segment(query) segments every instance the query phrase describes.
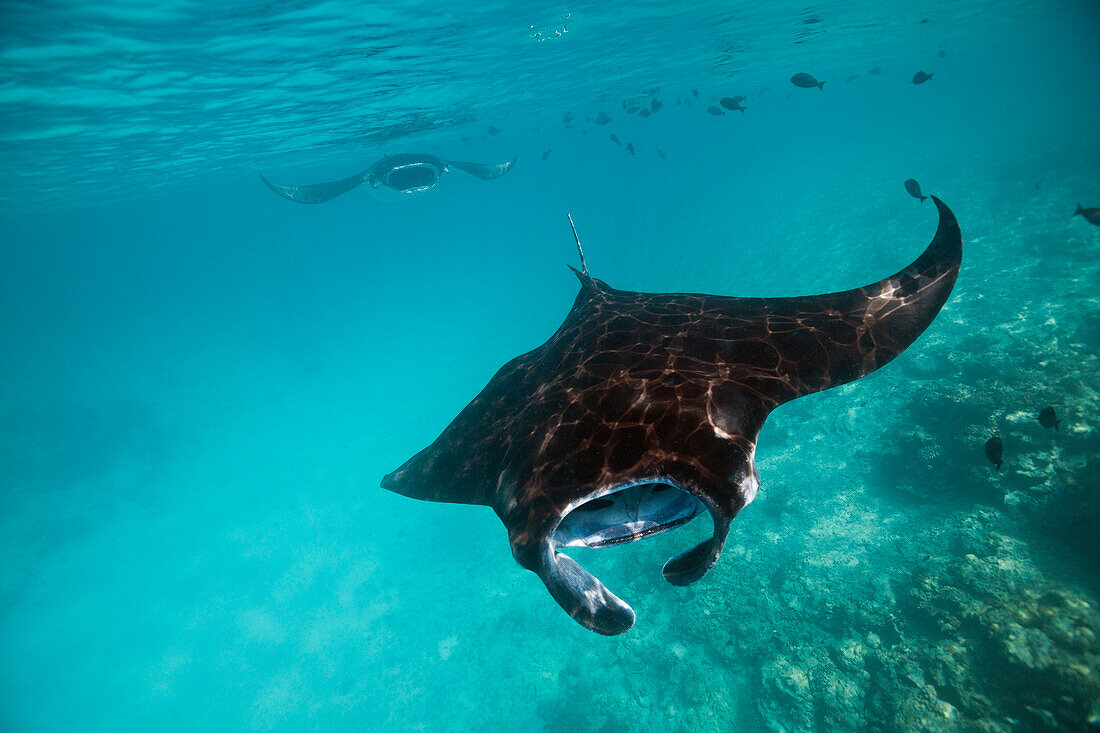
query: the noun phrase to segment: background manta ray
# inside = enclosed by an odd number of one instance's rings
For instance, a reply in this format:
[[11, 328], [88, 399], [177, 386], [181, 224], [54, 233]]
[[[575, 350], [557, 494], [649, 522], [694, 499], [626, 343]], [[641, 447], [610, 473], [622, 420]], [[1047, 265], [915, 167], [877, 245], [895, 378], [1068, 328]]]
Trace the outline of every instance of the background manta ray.
[[365, 183], [369, 183], [373, 189], [391, 189], [399, 194], [411, 194], [420, 193], [434, 188], [444, 174], [454, 168], [484, 180], [499, 178], [510, 170], [517, 158], [501, 164], [483, 164], [459, 161], [450, 161], [424, 154], [401, 154], [382, 158], [366, 170], [347, 178], [335, 181], [299, 186], [288, 186], [275, 183], [261, 175], [262, 179], [270, 189], [284, 198], [300, 203], [313, 204], [326, 202]]
[[545, 344], [508, 362], [432, 444], [382, 480], [382, 487], [421, 500], [490, 505], [506, 525], [515, 560], [541, 577], [553, 597], [579, 624], [605, 635], [620, 634], [633, 626], [634, 611], [558, 547], [604, 547], [664, 532], [708, 510], [715, 524], [712, 538], [667, 561], [662, 573], [671, 584], [687, 585], [701, 578], [718, 561], [732, 518], [755, 498], [759, 483], [754, 457], [758, 434], [769, 412], [789, 400], [852, 381], [886, 364], [908, 347], [930, 324], [950, 295], [961, 264], [961, 234], [954, 215], [939, 199], [932, 197], [939, 211], [938, 231], [929, 246], [912, 264], [880, 282], [847, 291], [806, 297], [744, 298], [697, 294], [650, 294], [618, 290], [575, 269], [582, 287], [564, 323]]

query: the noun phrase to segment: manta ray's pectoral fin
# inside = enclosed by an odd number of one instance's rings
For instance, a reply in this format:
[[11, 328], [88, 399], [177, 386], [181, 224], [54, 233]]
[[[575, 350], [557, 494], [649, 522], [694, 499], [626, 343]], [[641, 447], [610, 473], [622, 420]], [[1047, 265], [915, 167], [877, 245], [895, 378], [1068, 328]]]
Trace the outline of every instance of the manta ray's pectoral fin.
[[368, 177], [369, 171], [363, 171], [353, 176], [336, 181], [300, 186], [288, 186], [275, 183], [261, 175], [262, 180], [274, 192], [284, 198], [295, 202], [307, 204], [316, 204], [326, 202], [361, 185]]
[[483, 164], [460, 161], [448, 161], [448, 165], [452, 166], [469, 174], [484, 180], [488, 180], [498, 178], [508, 172], [515, 163], [517, 159], [515, 156], [511, 161], [499, 164]]
[[535, 571], [543, 581], [552, 596], [571, 617], [583, 626], [598, 633], [609, 636], [624, 633], [634, 625], [635, 614], [632, 608], [612, 593], [596, 578], [570, 557], [548, 548], [549, 552], [544, 557]]

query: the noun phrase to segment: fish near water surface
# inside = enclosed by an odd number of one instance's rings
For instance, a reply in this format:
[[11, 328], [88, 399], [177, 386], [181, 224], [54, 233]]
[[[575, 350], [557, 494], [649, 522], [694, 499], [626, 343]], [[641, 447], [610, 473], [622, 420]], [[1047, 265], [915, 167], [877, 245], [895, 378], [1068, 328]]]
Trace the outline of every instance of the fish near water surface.
[[954, 214], [933, 196], [940, 217], [936, 234], [921, 256], [894, 275], [864, 287], [815, 296], [750, 298], [678, 293], [647, 293], [619, 290], [589, 275], [581, 252], [580, 290], [564, 322], [544, 344], [504, 365], [436, 440], [382, 480], [381, 487], [415, 499], [490, 506], [505, 525], [514, 559], [537, 575], [560, 606], [583, 627], [605, 635], [623, 634], [636, 622], [633, 610], [561, 549], [571, 547], [601, 548], [645, 539], [709, 513], [714, 527], [711, 538], [667, 561], [662, 574], [671, 585], [686, 586], [703, 577], [718, 561], [734, 517], [754, 499], [760, 484], [754, 458], [758, 434], [769, 412], [790, 400], [853, 381], [898, 357], [931, 323], [951, 293], [961, 263], [962, 239]]
[[807, 73], [798, 73], [791, 77], [791, 82], [796, 86], [802, 88], [812, 88], [816, 87], [823, 90], [824, 81], [818, 81], [811, 75]]
[[916, 180], [911, 178], [906, 180], [904, 183], [905, 190], [913, 197], [919, 199], [922, 203], [929, 197], [923, 195], [919, 184]]

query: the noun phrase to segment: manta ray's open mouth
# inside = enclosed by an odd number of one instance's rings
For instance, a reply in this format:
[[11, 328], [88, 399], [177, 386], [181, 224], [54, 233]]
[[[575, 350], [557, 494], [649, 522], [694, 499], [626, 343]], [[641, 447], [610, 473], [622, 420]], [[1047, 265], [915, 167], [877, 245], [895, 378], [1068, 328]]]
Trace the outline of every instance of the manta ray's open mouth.
[[385, 175], [383, 182], [389, 187], [405, 193], [415, 193], [431, 188], [439, 179], [441, 171], [434, 166], [421, 163], [416, 163], [395, 167]]
[[597, 548], [635, 541], [680, 526], [706, 510], [704, 504], [691, 494], [665, 481], [636, 484], [628, 484], [612, 492], [580, 504], [564, 517], [553, 534], [553, 543], [559, 547], [584, 547]]

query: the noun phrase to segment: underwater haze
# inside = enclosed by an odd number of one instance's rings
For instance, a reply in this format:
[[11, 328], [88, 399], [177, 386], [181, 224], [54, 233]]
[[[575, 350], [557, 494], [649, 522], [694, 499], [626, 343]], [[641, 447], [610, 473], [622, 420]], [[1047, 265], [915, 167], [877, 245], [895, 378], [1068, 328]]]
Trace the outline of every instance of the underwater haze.
[[[0, 6], [0, 641], [0, 731], [29, 731], [1065, 731], [1100, 730], [1100, 227], [1074, 210], [1100, 206], [1100, 5], [1094, 0], [1047, 2], [578, 2], [391, 3], [6, 0]], [[760, 494], [736, 518], [718, 564], [696, 584], [677, 588], [661, 578], [664, 561], [710, 535], [708, 516], [636, 543], [567, 550], [636, 611], [628, 632], [606, 637], [580, 627], [512, 556], [505, 527], [489, 507], [419, 501], [380, 489], [380, 480], [434, 440], [505, 362], [546, 342], [578, 296], [572, 214], [590, 274], [621, 290], [772, 297], [832, 292], [876, 281], [911, 263], [937, 232], [936, 207], [907, 193], [907, 178], [951, 207], [963, 232], [963, 266], [950, 299], [925, 333], [896, 360], [864, 379], [779, 406], [759, 434]], [[260, 176], [287, 187], [346, 179], [397, 153], [515, 166], [491, 181], [452, 169], [432, 191], [386, 196], [371, 183], [312, 206], [280, 198]], [[1003, 440], [1000, 468], [985, 453], [992, 437]], [[799, 72], [825, 82], [820, 88], [792, 84]], [[1060, 424], [1045, 428], [1037, 415], [1050, 406]]]

